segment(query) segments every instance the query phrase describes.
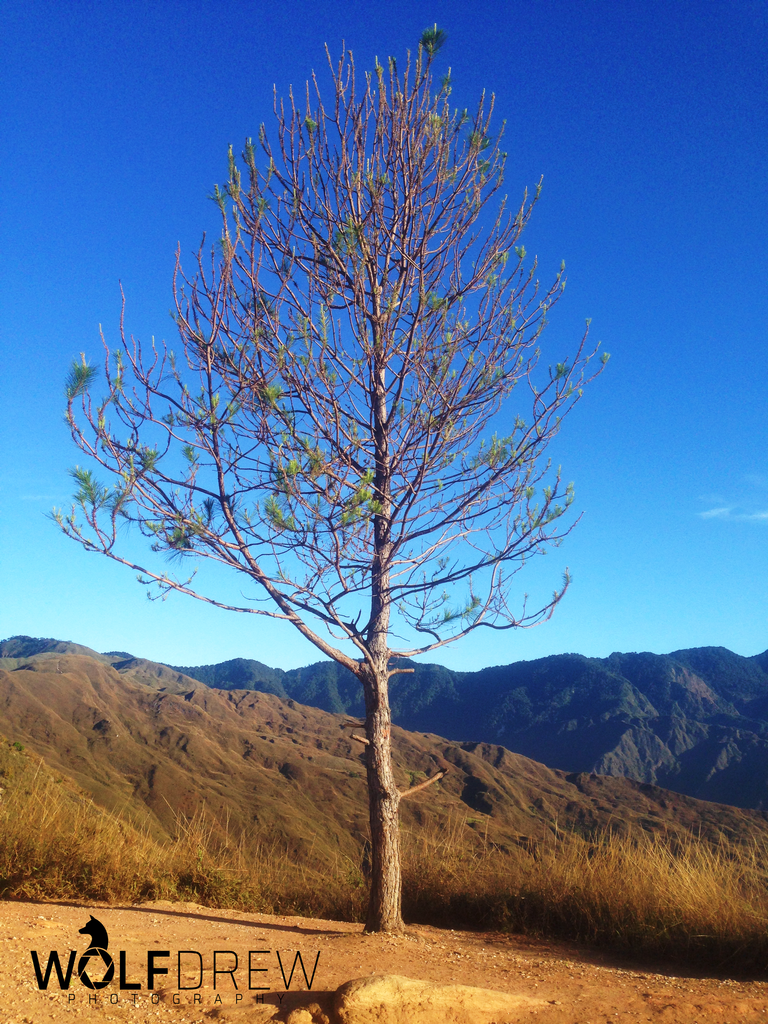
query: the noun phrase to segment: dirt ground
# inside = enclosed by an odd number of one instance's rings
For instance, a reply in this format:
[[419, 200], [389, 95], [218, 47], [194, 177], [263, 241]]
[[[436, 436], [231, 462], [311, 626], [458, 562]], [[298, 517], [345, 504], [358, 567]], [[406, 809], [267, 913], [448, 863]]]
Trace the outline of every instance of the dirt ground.
[[[1, 902], [0, 907], [0, 1021], [4, 1024], [39, 1024], [50, 1021], [72, 1023], [76, 1020], [198, 1024], [285, 1021], [292, 1015], [291, 1024], [333, 1021], [332, 995], [343, 982], [369, 975], [393, 974], [445, 984], [459, 984], [536, 998], [508, 1017], [487, 1014], [487, 1024], [523, 1021], [539, 1024], [601, 1024], [618, 1021], [678, 1024], [738, 1024], [749, 1021], [768, 1021], [768, 983], [689, 977], [657, 968], [658, 974], [568, 945], [503, 934], [457, 932], [419, 926], [402, 936], [364, 936], [359, 926], [334, 922], [212, 910], [192, 904], [151, 903], [126, 907], [61, 903]], [[68, 987], [62, 988], [52, 963], [46, 989], [40, 987], [31, 953], [35, 950], [42, 983], [52, 950], [57, 951], [64, 979], [70, 962], [73, 968]], [[94, 953], [82, 962], [87, 947], [106, 941], [91, 916], [108, 930], [108, 958]], [[476, 1020], [484, 1021], [482, 996], [476, 996]], [[108, 979], [110, 957], [115, 975]]]

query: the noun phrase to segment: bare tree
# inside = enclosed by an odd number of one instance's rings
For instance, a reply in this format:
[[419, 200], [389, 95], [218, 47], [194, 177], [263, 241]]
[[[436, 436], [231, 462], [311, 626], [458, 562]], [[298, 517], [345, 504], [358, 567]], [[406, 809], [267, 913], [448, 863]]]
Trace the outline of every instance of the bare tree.
[[[286, 620], [327, 656], [353, 672], [363, 687], [372, 856], [368, 931], [393, 931], [402, 927], [397, 786], [390, 756], [389, 678], [406, 669], [401, 662], [479, 630], [528, 627], [549, 617], [568, 586], [568, 576], [543, 608], [512, 607], [509, 585], [526, 560], [569, 532], [562, 518], [574, 495], [542, 457], [565, 415], [581, 397], [588, 359], [583, 336], [573, 355], [547, 368], [540, 364], [538, 338], [564, 285], [561, 271], [545, 291], [519, 240], [540, 190], [510, 211], [501, 195], [505, 155], [491, 132], [492, 102], [481, 101], [474, 115], [450, 109], [450, 75], [436, 83], [432, 63], [444, 36], [437, 28], [424, 33], [416, 57], [399, 70], [393, 58], [360, 79], [348, 52], [333, 66], [330, 107], [314, 74], [303, 99], [276, 100], [274, 138], [261, 126], [257, 145], [247, 140], [241, 170], [230, 148], [228, 182], [213, 192], [223, 220], [220, 242], [209, 255], [201, 245], [192, 277], [183, 273], [178, 252], [174, 284], [176, 319], [186, 358], [178, 361], [164, 344], [147, 349], [121, 331], [122, 346], [105, 358], [107, 397], [97, 403], [88, 392], [97, 371], [82, 357], [67, 380], [68, 421], [78, 447], [114, 476], [112, 487], [98, 483], [89, 469], [74, 470], [79, 489], [71, 514], [54, 513], [67, 536], [139, 571], [142, 582], [242, 612]], [[135, 525], [157, 553], [210, 559], [238, 570], [254, 586], [241, 605], [216, 599], [189, 577], [120, 554], [120, 527]], [[508, 400], [514, 391], [519, 411], [511, 415]]]

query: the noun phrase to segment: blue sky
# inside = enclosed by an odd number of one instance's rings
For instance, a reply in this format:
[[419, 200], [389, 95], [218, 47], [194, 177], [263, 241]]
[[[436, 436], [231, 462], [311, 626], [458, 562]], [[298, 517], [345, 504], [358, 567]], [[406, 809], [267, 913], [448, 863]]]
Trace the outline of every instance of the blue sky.
[[361, 68], [414, 47], [423, 29], [436, 21], [449, 35], [439, 60], [452, 69], [455, 104], [471, 107], [483, 89], [495, 93], [498, 119], [506, 119], [507, 187], [514, 197], [544, 176], [544, 192], [523, 241], [547, 280], [565, 259], [569, 284], [548, 328], [549, 344], [572, 347], [586, 318], [613, 358], [555, 441], [552, 456], [574, 483], [582, 520], [564, 544], [517, 577], [532, 596], [549, 594], [569, 565], [574, 584], [551, 621], [533, 630], [490, 635], [483, 631], [432, 658], [460, 669], [572, 651], [602, 657], [615, 650], [667, 650], [717, 644], [748, 656], [768, 648], [768, 289], [766, 282], [768, 91], [766, 87], [768, 4], [763, 0], [609, 0], [500, 2], [199, 2], [45, 2], [6, 0], [0, 11], [3, 158], [0, 179], [4, 270], [0, 284], [2, 435], [0, 633], [58, 637], [183, 665], [247, 656], [287, 668], [316, 660], [316, 652], [285, 625], [219, 611], [178, 596], [152, 605], [130, 571], [84, 551], [60, 535], [44, 513], [67, 503], [74, 487], [66, 472], [80, 459], [62, 420], [64, 376], [78, 353], [100, 358], [98, 324], [114, 343], [120, 314], [119, 280], [127, 293], [127, 329], [137, 336], [173, 338], [171, 280], [176, 245], [188, 255], [218, 223], [207, 193], [226, 177], [226, 153], [271, 120], [273, 84], [282, 94], [324, 65], [323, 43], [337, 56], [344, 40]]

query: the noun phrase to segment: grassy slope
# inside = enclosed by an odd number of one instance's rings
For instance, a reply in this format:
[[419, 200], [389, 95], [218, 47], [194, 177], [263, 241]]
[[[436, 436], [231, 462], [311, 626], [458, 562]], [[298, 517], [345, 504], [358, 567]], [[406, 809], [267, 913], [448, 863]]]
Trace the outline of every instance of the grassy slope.
[[[764, 836], [737, 846], [723, 839], [710, 843], [689, 837], [604, 832], [591, 842], [561, 831], [539, 843], [500, 851], [456, 816], [435, 827], [403, 828], [405, 920], [451, 926], [505, 928], [580, 940], [675, 964], [762, 977], [768, 973], [768, 903]], [[120, 902], [148, 899], [190, 900], [207, 905], [361, 921], [367, 892], [360, 871], [344, 856], [325, 861], [314, 851], [292, 858], [280, 843], [268, 843], [257, 833], [233, 834], [201, 812], [191, 819], [177, 818], [170, 839], [160, 841], [92, 803], [72, 781], [53, 771], [35, 755], [0, 737], [0, 897], [45, 899], [80, 898]]]
[[[34, 750], [50, 765], [69, 774], [105, 808], [124, 811], [159, 836], [169, 834], [177, 813], [190, 818], [203, 807], [217, 820], [283, 838], [297, 854], [312, 848], [357, 858], [367, 831], [367, 799], [361, 746], [353, 740], [344, 718], [254, 691], [217, 691], [203, 686], [174, 694], [133, 681], [103, 662], [78, 654], [34, 657], [0, 673], [0, 730]], [[764, 815], [701, 802], [619, 778], [567, 775], [492, 744], [456, 744], [430, 734], [393, 730], [395, 763], [402, 789], [444, 767], [451, 769], [446, 779], [402, 805], [405, 827], [462, 816], [500, 848], [521, 843], [521, 836], [538, 840], [560, 828], [588, 835], [608, 826], [621, 830], [635, 822], [650, 831], [700, 828], [711, 835], [723, 830], [733, 835], [766, 829]]]
[[[342, 718], [271, 695], [184, 687], [190, 681], [157, 673], [140, 663], [119, 673], [106, 659], [48, 650], [28, 659], [4, 659], [0, 680], [0, 752], [0, 896], [129, 900], [147, 898], [189, 899], [210, 905], [361, 920], [367, 896], [361, 855], [366, 826], [366, 798], [360, 748]], [[437, 736], [393, 730], [395, 760], [403, 789], [439, 767], [451, 767], [447, 779], [403, 804], [404, 912], [408, 921], [501, 928], [574, 938], [672, 962], [763, 976], [768, 970], [768, 826], [764, 815], [695, 800], [624, 779], [554, 771], [494, 744], [454, 744]], [[177, 694], [158, 687], [165, 679], [181, 690]]]

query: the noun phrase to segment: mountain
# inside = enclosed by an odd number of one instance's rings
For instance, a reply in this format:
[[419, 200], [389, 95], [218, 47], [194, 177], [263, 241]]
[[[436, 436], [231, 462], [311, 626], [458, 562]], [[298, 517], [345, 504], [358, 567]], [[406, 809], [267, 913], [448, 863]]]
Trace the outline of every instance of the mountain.
[[[18, 643], [0, 661], [0, 733], [39, 754], [48, 765], [72, 778], [104, 807], [126, 813], [157, 835], [173, 833], [175, 815], [189, 816], [202, 806], [232, 830], [247, 829], [278, 838], [297, 856], [313, 851], [326, 857], [347, 856], [358, 862], [367, 827], [367, 797], [361, 745], [352, 738], [347, 718], [271, 694], [245, 690], [219, 690], [199, 684], [182, 693], [138, 681], [114, 666], [134, 660], [114, 655], [100, 657], [47, 648], [25, 658]], [[624, 779], [553, 770], [493, 743], [451, 742], [432, 733], [413, 733], [394, 727], [393, 756], [398, 783], [405, 789], [440, 769], [450, 769], [444, 780], [402, 803], [403, 827], [414, 828], [427, 821], [462, 821], [500, 847], [531, 841], [554, 829], [575, 829], [586, 834], [605, 827], [700, 831], [707, 836], [725, 832], [737, 839], [768, 831], [768, 815], [677, 796], [656, 787]]]
[[[165, 665], [134, 656], [127, 652], [110, 652], [101, 654], [85, 646], [68, 641], [61, 641], [49, 638], [42, 639], [23, 636], [15, 636], [0, 643], [0, 667], [10, 670], [20, 667], [29, 667], [26, 663], [35, 658], [35, 666], [47, 661], [52, 665], [59, 665], [61, 654], [81, 655], [110, 666], [131, 681], [144, 684], [154, 689], [177, 693], [186, 692], [197, 687], [199, 681]], [[51, 670], [59, 672], [57, 668]]]
[[[286, 674], [283, 670], [268, 667], [260, 662], [249, 659], [238, 658], [221, 663], [196, 667], [192, 677], [210, 687], [227, 690], [238, 689], [258, 690], [267, 693], [271, 693], [287, 698], [288, 694], [283, 684], [283, 680]], [[178, 672], [185, 672], [184, 668], [178, 668]], [[337, 710], [344, 711], [343, 707]]]
[[[615, 776], [662, 787], [688, 796], [744, 808], [768, 809], [768, 652], [748, 659], [720, 647], [680, 650], [670, 654], [616, 653], [604, 659], [568, 654], [469, 672], [455, 672], [440, 665], [412, 663], [413, 673], [393, 676], [390, 695], [394, 722], [406, 730], [439, 734], [453, 741], [495, 744], [564, 772]], [[125, 678], [168, 692], [186, 692], [202, 683], [219, 690], [257, 690], [336, 714], [363, 715], [362, 691], [355, 677], [333, 662], [320, 662], [292, 671], [271, 668], [258, 661], [241, 658], [213, 665], [185, 667], [161, 666], [120, 653], [101, 655], [75, 644], [16, 637], [0, 644], [0, 662], [24, 655], [52, 659], [67, 649], [108, 663]]]
[[0, 658], [27, 658], [42, 654], [59, 654], [63, 653], [84, 654], [99, 660], [109, 660], [109, 656], [100, 654], [87, 647], [68, 641], [62, 641], [50, 638], [34, 638], [26, 636], [15, 636], [0, 642]]
[[[394, 676], [391, 685], [392, 718], [405, 729], [436, 732], [453, 740], [502, 743], [508, 749], [567, 772], [583, 772], [624, 777], [668, 788], [697, 798], [755, 808], [768, 808], [768, 652], [748, 659], [721, 648], [698, 648], [665, 655], [616, 653], [604, 659], [567, 654], [471, 672], [454, 672], [442, 666], [413, 663], [414, 674]], [[220, 665], [178, 669], [213, 686], [267, 689], [334, 713], [363, 714], [360, 686], [351, 674], [330, 661], [283, 673], [240, 658]]]

